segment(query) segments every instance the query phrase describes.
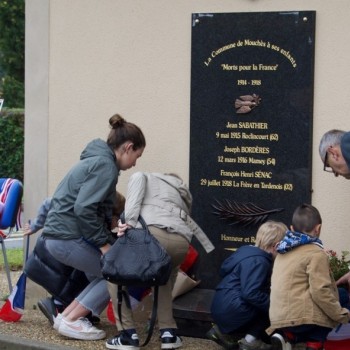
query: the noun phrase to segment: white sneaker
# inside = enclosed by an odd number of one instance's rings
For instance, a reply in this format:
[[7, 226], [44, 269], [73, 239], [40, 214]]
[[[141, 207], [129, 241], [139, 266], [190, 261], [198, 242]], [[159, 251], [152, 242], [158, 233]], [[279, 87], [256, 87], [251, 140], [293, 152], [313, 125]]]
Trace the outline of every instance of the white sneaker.
[[292, 350], [292, 345], [284, 339], [284, 338], [281, 334], [277, 333], [276, 333], [272, 335], [271, 339], [271, 343], [274, 350]]
[[239, 346], [239, 350], [270, 350], [272, 349], [272, 345], [264, 343], [262, 340], [258, 339], [256, 339], [251, 342], [246, 341], [245, 338], [243, 338], [238, 341]]
[[54, 321], [53, 328], [57, 331], [58, 331], [61, 321], [63, 317], [63, 316], [60, 312], [55, 318], [54, 316]]
[[82, 317], [77, 320], [72, 322], [67, 321], [65, 318], [62, 318], [59, 327], [58, 332], [62, 335], [71, 338], [82, 340], [98, 340], [102, 339], [106, 337], [106, 333], [102, 330], [100, 330], [93, 326], [88, 319]]
[[167, 349], [176, 349], [182, 346], [182, 341], [180, 337], [173, 334], [169, 331], [165, 331], [161, 336], [161, 348], [162, 350]]

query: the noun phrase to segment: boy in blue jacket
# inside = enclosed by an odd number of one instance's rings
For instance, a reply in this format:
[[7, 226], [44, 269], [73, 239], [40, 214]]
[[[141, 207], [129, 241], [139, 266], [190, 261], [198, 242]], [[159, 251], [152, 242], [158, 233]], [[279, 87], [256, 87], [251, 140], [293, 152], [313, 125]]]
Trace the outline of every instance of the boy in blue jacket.
[[[281, 222], [267, 221], [259, 227], [257, 232], [255, 246], [247, 245], [241, 247], [223, 262], [220, 271], [221, 281], [217, 287], [211, 306], [211, 314], [215, 323], [211, 330], [207, 333], [207, 337], [227, 349], [254, 350], [266, 350], [271, 349], [271, 345], [264, 342], [262, 338], [266, 337], [265, 329], [269, 326], [270, 282], [274, 258], [276, 254], [276, 248], [287, 230], [287, 226]], [[246, 336], [237, 342], [232, 337], [233, 333], [242, 333]]]

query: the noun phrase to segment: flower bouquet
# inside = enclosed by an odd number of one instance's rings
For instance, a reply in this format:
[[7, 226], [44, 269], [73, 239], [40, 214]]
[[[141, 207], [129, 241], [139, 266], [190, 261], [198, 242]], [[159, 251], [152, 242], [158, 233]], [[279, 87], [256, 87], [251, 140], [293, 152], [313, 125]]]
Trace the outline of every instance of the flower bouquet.
[[326, 250], [326, 252], [329, 257], [330, 268], [336, 281], [346, 273], [349, 272], [349, 261], [350, 263], [349, 256], [350, 252], [348, 251], [342, 251], [340, 257], [335, 251], [331, 250]]

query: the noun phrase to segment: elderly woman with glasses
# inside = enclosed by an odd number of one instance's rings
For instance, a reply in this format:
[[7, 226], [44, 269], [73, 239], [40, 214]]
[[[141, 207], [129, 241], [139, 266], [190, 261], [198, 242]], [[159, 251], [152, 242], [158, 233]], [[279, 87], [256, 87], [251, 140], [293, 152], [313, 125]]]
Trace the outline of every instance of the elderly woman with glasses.
[[341, 130], [334, 129], [327, 132], [322, 136], [319, 147], [319, 153], [322, 160], [324, 164], [324, 171], [333, 173], [336, 176], [342, 176], [346, 178], [346, 179], [350, 179], [350, 132], [346, 132]]

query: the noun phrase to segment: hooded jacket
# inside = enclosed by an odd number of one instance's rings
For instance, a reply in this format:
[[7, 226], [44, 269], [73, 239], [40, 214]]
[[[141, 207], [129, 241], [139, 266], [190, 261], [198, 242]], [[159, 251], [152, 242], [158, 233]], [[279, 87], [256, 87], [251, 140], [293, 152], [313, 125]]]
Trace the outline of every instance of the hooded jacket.
[[111, 216], [112, 209], [116, 198], [116, 186], [118, 179], [119, 171], [116, 161], [116, 157], [112, 149], [108, 146], [106, 142], [100, 139], [95, 139], [88, 144], [81, 154], [80, 160], [67, 174], [59, 184], [53, 196], [50, 210], [47, 217], [43, 231], [43, 236], [52, 238], [65, 240], [83, 238], [97, 248], [101, 247], [108, 243], [113, 243], [114, 239], [106, 224], [107, 218]]
[[222, 279], [218, 285], [211, 306], [211, 313], [215, 323], [219, 326], [220, 330], [225, 333], [230, 333], [252, 320], [259, 313], [263, 312], [268, 314], [269, 306], [270, 280], [273, 263], [272, 255], [257, 247], [248, 245], [241, 247], [224, 261], [220, 269], [220, 275]]
[[[294, 232], [292, 236], [287, 232], [286, 236], [280, 244], [282, 247], [277, 250], [283, 254], [278, 254], [274, 263], [271, 286], [271, 304], [269, 314], [270, 315], [271, 327], [267, 330], [270, 333], [279, 328], [309, 324], [313, 324], [325, 327], [332, 328], [339, 324], [348, 322], [348, 310], [340, 306], [337, 288], [330, 269], [328, 257], [320, 244], [309, 239], [302, 239], [302, 234]], [[286, 241], [290, 249], [285, 250], [283, 246]], [[289, 244], [292, 239], [293, 243]]]
[[51, 202], [51, 198], [49, 197], [44, 199], [44, 200], [39, 208], [36, 218], [30, 221], [30, 229], [33, 235], [34, 232], [35, 233], [43, 228], [50, 208]]
[[138, 218], [140, 214], [147, 224], [165, 229], [171, 233], [176, 233], [182, 235], [190, 242], [194, 233], [208, 253], [215, 248], [205, 234], [189, 215], [192, 202], [192, 197], [187, 187], [180, 178], [172, 175], [168, 175], [160, 173], [152, 173], [138, 172], [131, 175], [128, 185], [128, 190], [125, 208], [125, 222], [134, 227], [139, 227]]

